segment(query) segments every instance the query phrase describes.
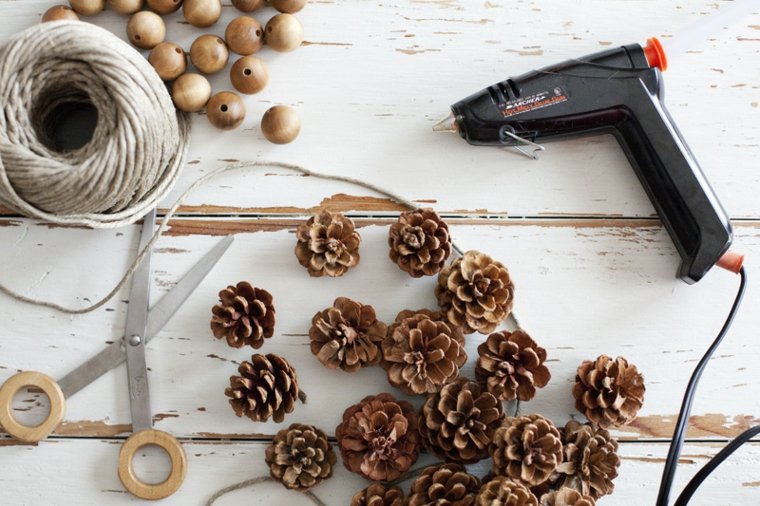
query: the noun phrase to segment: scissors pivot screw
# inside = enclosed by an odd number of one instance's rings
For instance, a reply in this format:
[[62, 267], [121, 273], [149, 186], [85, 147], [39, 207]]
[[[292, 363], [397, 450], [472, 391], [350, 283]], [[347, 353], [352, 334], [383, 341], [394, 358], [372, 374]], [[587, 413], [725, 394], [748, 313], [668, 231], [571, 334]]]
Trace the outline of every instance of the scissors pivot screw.
[[141, 344], [142, 340], [141, 336], [137, 335], [134, 335], [129, 338], [129, 344], [132, 346], [137, 346]]

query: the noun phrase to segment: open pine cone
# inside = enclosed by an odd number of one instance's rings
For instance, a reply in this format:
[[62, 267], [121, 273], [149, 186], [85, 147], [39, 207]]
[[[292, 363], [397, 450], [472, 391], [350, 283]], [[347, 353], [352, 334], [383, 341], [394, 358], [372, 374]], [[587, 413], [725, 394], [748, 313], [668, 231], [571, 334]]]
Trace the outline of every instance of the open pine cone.
[[613, 481], [618, 475], [618, 469], [621, 463], [618, 453], [618, 442], [604, 429], [596, 428], [588, 424], [581, 424], [575, 421], [569, 421], [563, 430], [564, 456], [564, 462], [557, 467], [557, 474], [552, 479], [557, 481], [559, 485], [576, 490], [585, 496], [589, 496], [597, 499], [614, 491], [614, 485]]
[[595, 500], [591, 497], [583, 495], [577, 491], [569, 488], [563, 488], [557, 491], [553, 491], [543, 495], [540, 500], [540, 506], [596, 506]]
[[400, 215], [397, 222], [390, 227], [389, 235], [390, 257], [401, 269], [414, 277], [430, 276], [440, 272], [451, 253], [452, 247], [447, 224], [442, 220], [434, 210], [425, 208], [405, 212]]
[[275, 320], [275, 310], [271, 294], [266, 290], [253, 287], [249, 282], [240, 282], [235, 286], [229, 286], [219, 292], [220, 303], [212, 308], [211, 330], [217, 339], [225, 338], [230, 346], [237, 348], [249, 345], [256, 349], [262, 346], [265, 338], [271, 338], [274, 332]]
[[388, 486], [381, 483], [377, 482], [372, 484], [368, 487], [354, 495], [349, 506], [405, 506], [405, 499], [403, 490], [396, 486]]
[[535, 495], [523, 484], [509, 479], [503, 476], [498, 476], [483, 484], [477, 497], [476, 502], [476, 506], [538, 506], [539, 504]]
[[300, 491], [304, 491], [320, 483], [331, 476], [337, 457], [330, 444], [326, 434], [321, 430], [313, 426], [295, 423], [288, 428], [279, 431], [271, 444], [267, 447], [265, 455], [266, 462], [270, 468], [271, 476], [288, 488]]
[[387, 332], [387, 325], [377, 320], [373, 307], [343, 297], [339, 297], [334, 302], [333, 306], [318, 313], [312, 318], [312, 326], [309, 332], [312, 353], [327, 367], [334, 369], [339, 367], [347, 372], [353, 372], [367, 365], [377, 364], [381, 360], [380, 345]]
[[492, 332], [509, 316], [513, 305], [514, 287], [508, 271], [501, 263], [482, 253], [475, 251], [467, 251], [462, 258], [458, 258], [440, 272], [435, 292], [438, 302], [450, 323], [462, 327], [465, 333], [479, 332], [485, 334]]
[[267, 421], [270, 417], [276, 422], [282, 422], [286, 414], [293, 411], [297, 400], [305, 402], [306, 396], [299, 387], [295, 369], [283, 358], [274, 354], [261, 355], [257, 353], [251, 357], [251, 362], [243, 361], [238, 368], [239, 376], [230, 376], [230, 386], [225, 391], [225, 395], [230, 397], [230, 404], [238, 417], [246, 416], [254, 421]]
[[539, 485], [550, 478], [562, 460], [562, 443], [560, 433], [551, 421], [539, 414], [504, 419], [504, 425], [496, 431], [491, 447], [491, 454], [493, 458], [493, 470], [494, 474], [508, 477], [514, 480], [519, 480], [531, 486]]
[[438, 393], [429, 395], [421, 410], [419, 429], [424, 446], [443, 460], [450, 462], [473, 463], [488, 457], [490, 443], [504, 416], [502, 404], [490, 393], [484, 390], [476, 383], [460, 377], [445, 385]]
[[388, 326], [388, 335], [392, 334], [397, 326], [405, 319], [419, 315], [423, 315], [434, 321], [447, 321], [444, 316], [440, 311], [436, 311], [425, 308], [414, 310], [405, 309], [398, 313], [393, 323]]
[[638, 371], [635, 365], [629, 364], [625, 358], [619, 357], [615, 359], [605, 355], [601, 355], [594, 361], [584, 361], [578, 368], [573, 392], [576, 407], [590, 422], [603, 428], [607, 428], [611, 426], [623, 426], [634, 420], [643, 403], [645, 391], [644, 378]]
[[450, 463], [425, 468], [419, 476], [412, 482], [410, 495], [406, 506], [471, 506], [475, 504], [475, 500], [480, 488], [481, 483], [478, 478], [468, 473], [462, 465]]
[[306, 223], [299, 226], [296, 231], [297, 241], [295, 252], [300, 264], [306, 268], [312, 277], [320, 277], [324, 275], [335, 277], [342, 276], [348, 269], [357, 265], [360, 260], [359, 247], [361, 239], [352, 220], [342, 214], [323, 211], [309, 219]]
[[509, 401], [517, 399], [524, 401], [529, 401], [535, 396], [536, 388], [542, 388], [547, 384], [551, 377], [549, 370], [544, 364], [547, 356], [546, 350], [538, 345], [527, 333], [521, 330], [517, 330], [513, 332], [503, 331], [494, 333], [488, 336], [487, 340], [478, 346], [479, 357], [475, 370], [476, 378], [484, 385], [487, 390], [503, 401]]
[[390, 393], [383, 393], [375, 396], [369, 396], [346, 410], [343, 415], [343, 421], [336, 429], [336, 436], [345, 467], [349, 470], [373, 481], [392, 481], [406, 472], [417, 459], [420, 451], [420, 437], [418, 431], [418, 420], [411, 404], [402, 400], [396, 400]]

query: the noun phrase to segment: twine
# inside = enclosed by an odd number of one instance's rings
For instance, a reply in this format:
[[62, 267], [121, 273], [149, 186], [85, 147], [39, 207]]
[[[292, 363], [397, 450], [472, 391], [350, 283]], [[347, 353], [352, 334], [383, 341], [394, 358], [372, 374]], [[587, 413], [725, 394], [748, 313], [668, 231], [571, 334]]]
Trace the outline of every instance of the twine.
[[[245, 488], [252, 487], [259, 484], [269, 482], [275, 482], [277, 481], [268, 476], [261, 476], [256, 478], [251, 479], [240, 482], [224, 488], [213, 494], [206, 503], [206, 506], [211, 506], [221, 497], [225, 495]], [[326, 506], [326, 504], [311, 492], [307, 490], [302, 493], [318, 506]]]

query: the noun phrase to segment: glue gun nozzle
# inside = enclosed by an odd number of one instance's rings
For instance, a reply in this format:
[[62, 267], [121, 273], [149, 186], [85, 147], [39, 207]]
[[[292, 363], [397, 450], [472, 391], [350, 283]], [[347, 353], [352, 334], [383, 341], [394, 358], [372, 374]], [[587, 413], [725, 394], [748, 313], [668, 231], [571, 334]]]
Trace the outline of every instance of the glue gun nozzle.
[[458, 128], [456, 116], [451, 112], [447, 117], [436, 123], [433, 127], [433, 131], [440, 132], [458, 132]]

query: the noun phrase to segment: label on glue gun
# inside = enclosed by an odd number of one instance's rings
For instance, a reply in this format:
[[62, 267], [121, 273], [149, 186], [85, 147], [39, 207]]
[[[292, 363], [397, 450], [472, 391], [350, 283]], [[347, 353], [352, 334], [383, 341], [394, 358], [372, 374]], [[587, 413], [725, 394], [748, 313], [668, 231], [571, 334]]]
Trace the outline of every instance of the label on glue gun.
[[552, 90], [533, 94], [503, 103], [499, 103], [499, 108], [504, 117], [510, 117], [527, 112], [555, 105], [567, 101], [569, 97], [567, 92], [562, 87], [556, 87]]

